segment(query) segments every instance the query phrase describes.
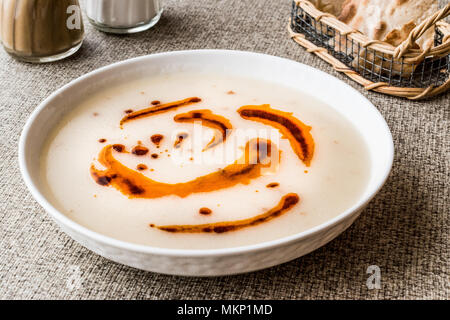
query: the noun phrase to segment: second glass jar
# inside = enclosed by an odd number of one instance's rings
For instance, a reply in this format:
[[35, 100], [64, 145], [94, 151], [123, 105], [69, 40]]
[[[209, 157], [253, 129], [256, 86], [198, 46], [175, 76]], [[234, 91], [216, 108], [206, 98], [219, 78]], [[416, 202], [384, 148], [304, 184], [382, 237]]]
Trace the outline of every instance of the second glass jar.
[[159, 20], [163, 10], [162, 11], [161, 0], [86, 0], [86, 11], [89, 21], [99, 30], [110, 33], [119, 33], [119, 34], [140, 32], [148, 29], [155, 25]]

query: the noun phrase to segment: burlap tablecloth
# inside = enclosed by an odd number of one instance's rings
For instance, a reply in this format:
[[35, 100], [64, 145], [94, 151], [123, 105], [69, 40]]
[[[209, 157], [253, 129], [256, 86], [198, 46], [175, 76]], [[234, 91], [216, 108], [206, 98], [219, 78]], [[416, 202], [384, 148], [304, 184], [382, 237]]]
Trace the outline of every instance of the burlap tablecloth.
[[[449, 215], [450, 93], [429, 101], [417, 102], [366, 92], [316, 57], [308, 53], [287, 37], [286, 26], [290, 11], [290, 1], [251, 0], [165, 1], [165, 11], [159, 24], [150, 31], [130, 36], [112, 36], [96, 31], [85, 21], [87, 29], [86, 40], [80, 52], [68, 60], [48, 65], [32, 65], [17, 62], [1, 50], [0, 55], [0, 251], [0, 298], [130, 299], [214, 299], [223, 298], [290, 299], [431, 298], [446, 299], [450, 298], [449, 239]], [[332, 242], [309, 255], [277, 267], [249, 274], [217, 278], [187, 278], [161, 275], [137, 270], [111, 262], [87, 250], [63, 234], [31, 196], [24, 185], [18, 169], [17, 148], [20, 132], [30, 113], [44, 98], [66, 83], [94, 69], [129, 58], [164, 51], [200, 48], [221, 48], [254, 51], [289, 58], [329, 72], [359, 90], [375, 104], [386, 119], [392, 131], [396, 149], [393, 171], [386, 185], [353, 226]], [[381, 289], [368, 290], [366, 270], [370, 264], [381, 268]]]

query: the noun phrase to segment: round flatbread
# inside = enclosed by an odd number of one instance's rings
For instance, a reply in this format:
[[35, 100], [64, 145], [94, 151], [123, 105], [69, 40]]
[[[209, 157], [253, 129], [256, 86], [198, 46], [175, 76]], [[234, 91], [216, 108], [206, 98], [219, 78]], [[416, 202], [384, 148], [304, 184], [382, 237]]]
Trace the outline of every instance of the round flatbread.
[[[340, 20], [365, 34], [369, 39], [385, 41], [396, 46], [406, 39], [412, 29], [438, 10], [438, 0], [346, 0], [343, 6], [339, 19]], [[421, 48], [425, 48], [434, 39], [434, 31], [431, 27], [423, 36], [416, 41]]]

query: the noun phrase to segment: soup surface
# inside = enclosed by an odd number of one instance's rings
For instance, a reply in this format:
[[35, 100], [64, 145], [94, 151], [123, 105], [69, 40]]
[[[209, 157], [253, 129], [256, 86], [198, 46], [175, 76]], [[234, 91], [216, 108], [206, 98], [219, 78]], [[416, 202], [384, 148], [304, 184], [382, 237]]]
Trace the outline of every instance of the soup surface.
[[167, 248], [209, 249], [240, 246], [272, 240], [300, 232], [323, 223], [354, 205], [366, 188], [370, 175], [370, 160], [364, 141], [352, 124], [335, 110], [298, 90], [258, 80], [218, 75], [197, 75], [179, 73], [132, 81], [88, 96], [65, 117], [49, 138], [41, 159], [41, 171], [50, 201], [70, 218], [89, 229], [114, 238], [134, 243]]

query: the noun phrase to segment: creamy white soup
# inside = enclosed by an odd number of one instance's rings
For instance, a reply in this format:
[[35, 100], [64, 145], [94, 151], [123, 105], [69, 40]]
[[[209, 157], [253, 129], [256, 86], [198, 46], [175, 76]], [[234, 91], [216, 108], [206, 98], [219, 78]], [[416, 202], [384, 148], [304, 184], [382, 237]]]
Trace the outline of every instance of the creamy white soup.
[[47, 195], [52, 203], [72, 220], [94, 231], [123, 241], [166, 248], [207, 249], [242, 246], [276, 239], [304, 231], [329, 220], [354, 205], [365, 190], [370, 176], [370, 159], [363, 139], [351, 123], [334, 109], [298, 90], [258, 80], [211, 74], [195, 75], [179, 73], [132, 81], [88, 96], [65, 117], [49, 138], [41, 159], [41, 171]]

